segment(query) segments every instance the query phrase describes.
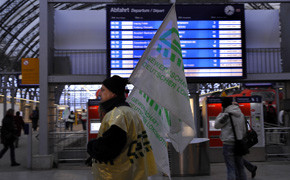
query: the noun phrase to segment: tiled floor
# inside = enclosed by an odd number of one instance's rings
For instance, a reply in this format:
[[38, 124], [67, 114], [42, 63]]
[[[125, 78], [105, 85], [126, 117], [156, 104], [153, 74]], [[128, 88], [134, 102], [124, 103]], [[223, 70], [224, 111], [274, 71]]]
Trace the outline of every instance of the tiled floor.
[[[90, 168], [81, 163], [73, 164], [63, 163], [58, 166], [60, 167], [49, 170], [31, 170], [27, 168], [26, 148], [26, 144], [25, 144], [27, 136], [23, 135], [20, 140], [20, 146], [16, 150], [16, 159], [21, 165], [17, 167], [11, 167], [10, 164], [9, 150], [0, 161], [0, 180], [61, 180], [93, 180]], [[276, 161], [274, 162], [254, 162], [254, 164], [258, 166], [256, 180], [290, 180], [290, 161]], [[172, 177], [172, 180], [226, 180], [226, 169], [224, 163], [211, 163], [211, 171], [210, 175], [206, 176], [177, 177]], [[160, 174], [153, 177], [148, 178], [151, 180], [168, 180], [169, 178]], [[248, 173], [248, 179], [251, 179], [249, 171]], [[35, 154], [36, 147], [33, 147]], [[2, 143], [0, 149], [2, 149]]]
[[[10, 179], [17, 180], [93, 180], [89, 167], [85, 167], [73, 165], [63, 165], [57, 169], [38, 171], [40, 170], [29, 170], [22, 167], [15, 167], [8, 169], [6, 167], [4, 172], [1, 168], [0, 173], [0, 179], [3, 180], [12, 180]], [[290, 174], [290, 162], [259, 162], [255, 163], [258, 167], [257, 175], [255, 179], [258, 180], [289, 180]], [[172, 177], [172, 180], [226, 180], [226, 174], [225, 167], [223, 163], [216, 163], [211, 165], [211, 174], [208, 176], [179, 177]], [[168, 180], [169, 178], [161, 175], [157, 175], [153, 177], [150, 177], [149, 180]], [[248, 174], [248, 179], [251, 179], [249, 172]]]

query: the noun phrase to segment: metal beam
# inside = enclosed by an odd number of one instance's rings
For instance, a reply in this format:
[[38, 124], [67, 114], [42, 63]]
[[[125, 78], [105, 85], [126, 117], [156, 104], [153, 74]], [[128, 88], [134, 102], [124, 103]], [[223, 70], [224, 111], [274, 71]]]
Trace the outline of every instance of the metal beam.
[[[250, 73], [252, 74], [248, 74], [246, 79], [235, 79], [225, 78], [215, 79], [209, 78], [203, 79], [205, 78], [198, 79], [198, 78], [193, 82], [191, 80], [191, 83], [196, 83], [215, 82], [237, 82], [235, 83], [242, 82], [281, 82], [290, 81], [290, 73], [266, 73], [262, 74]], [[102, 83], [103, 79], [104, 81], [106, 77], [106, 75], [74, 75], [60, 76], [54, 75], [48, 77], [48, 82], [50, 83], [63, 84], [97, 84]]]
[[229, 3], [281, 3], [290, 2], [290, 0], [228, 0]]
[[[92, 0], [48, 0], [49, 3], [118, 3], [118, 1], [116, 0], [104, 0], [100, 1]], [[290, 0], [229, 0], [226, 2], [231, 3], [279, 3], [290, 2]], [[204, 0], [204, 3], [208, 3], [209, 2], [214, 3], [214, 0]], [[145, 0], [144, 3], [146, 3]], [[200, 4], [200, 1], [199, 2]]]
[[290, 73], [248, 73], [247, 76], [248, 77], [244, 79], [238, 78], [223, 78], [225, 77], [217, 78], [196, 78], [193, 80], [189, 80], [189, 83], [220, 83], [233, 82], [237, 83], [254, 82], [285, 82], [290, 81]]
[[264, 73], [258, 74], [254, 73], [256, 74], [249, 74], [247, 75], [247, 79], [242, 80], [245, 81], [258, 81], [263, 82], [267, 81], [267, 82], [271, 81], [273, 82], [286, 81], [290, 81], [290, 73]]
[[100, 1], [92, 0], [47, 0], [49, 4], [50, 3], [115, 3], [118, 1], [112, 0], [104, 0]]
[[[21, 37], [20, 41], [17, 42], [9, 52], [7, 55], [10, 57], [17, 48], [18, 50], [19, 45], [25, 43], [23, 44], [28, 44], [23, 42], [26, 40], [31, 38], [29, 37], [33, 37], [30, 35], [33, 34], [34, 31], [38, 31], [34, 33], [37, 34], [39, 34], [39, 23], [38, 23], [27, 32], [26, 33], [26, 34]], [[29, 48], [29, 47], [30, 46], [26, 47]]]
[[49, 83], [66, 84], [99, 84], [103, 82], [106, 78], [106, 75], [70, 75], [64, 76], [66, 75], [59, 76], [53, 75], [48, 77], [48, 81]]
[[40, 45], [40, 58], [39, 67], [41, 70], [39, 74], [40, 102], [39, 112], [40, 112], [39, 122], [39, 126], [41, 130], [40, 132], [39, 130], [39, 139], [40, 137], [39, 146], [39, 154], [42, 155], [48, 155], [49, 153], [48, 148], [49, 150], [48, 143], [48, 89], [48, 75], [49, 47], [49, 37], [50, 39], [49, 32], [49, 26], [48, 22], [50, 17], [49, 18], [48, 8], [49, 10], [48, 5], [46, 1], [41, 1], [39, 2], [40, 8], [40, 12], [39, 16], [40, 20]]

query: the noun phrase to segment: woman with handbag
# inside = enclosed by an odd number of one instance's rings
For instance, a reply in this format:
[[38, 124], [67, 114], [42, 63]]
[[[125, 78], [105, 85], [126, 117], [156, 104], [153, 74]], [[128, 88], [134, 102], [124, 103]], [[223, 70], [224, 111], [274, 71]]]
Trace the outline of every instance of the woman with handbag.
[[[239, 106], [232, 104], [232, 98], [224, 97], [222, 100], [222, 111], [217, 117], [215, 121], [215, 129], [221, 129], [221, 133], [220, 137], [223, 143], [223, 154], [227, 169], [227, 180], [245, 180], [247, 179], [244, 166], [243, 159], [242, 155], [237, 155], [234, 150], [235, 148], [235, 143], [236, 139], [234, 133], [233, 128], [234, 127], [236, 134], [237, 139], [240, 140], [243, 138], [246, 133], [246, 128], [243, 114], [240, 109]], [[231, 116], [233, 123], [233, 127], [231, 122], [230, 118]]]
[[14, 111], [13, 109], [9, 109], [6, 114], [2, 121], [1, 136], [1, 141], [4, 146], [4, 147], [0, 152], [0, 160], [9, 148], [10, 148], [10, 152], [11, 166], [19, 166], [20, 164], [16, 162], [15, 157], [15, 152], [14, 141], [15, 141], [17, 137], [17, 133], [14, 121]]

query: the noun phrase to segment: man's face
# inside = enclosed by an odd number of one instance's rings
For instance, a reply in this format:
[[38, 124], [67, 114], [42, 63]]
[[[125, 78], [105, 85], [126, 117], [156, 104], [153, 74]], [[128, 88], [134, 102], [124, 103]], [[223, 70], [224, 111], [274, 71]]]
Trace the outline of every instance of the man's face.
[[117, 96], [116, 95], [116, 94], [112, 92], [107, 88], [103, 85], [102, 84], [101, 90], [99, 94], [99, 95], [101, 98], [101, 102], [104, 102]]

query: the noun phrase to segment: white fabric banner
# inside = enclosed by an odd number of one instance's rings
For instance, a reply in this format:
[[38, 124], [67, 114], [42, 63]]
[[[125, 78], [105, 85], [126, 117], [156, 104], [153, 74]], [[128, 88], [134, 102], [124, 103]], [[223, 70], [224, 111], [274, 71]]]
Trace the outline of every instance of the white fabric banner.
[[[170, 119], [175, 119], [174, 124], [179, 124], [180, 130], [185, 126], [188, 131], [184, 132], [173, 130], [174, 134], [171, 136], [182, 138], [180, 136], [187, 137], [177, 140], [178, 146], [173, 145], [178, 152], [182, 152], [188, 143], [193, 139], [195, 132], [195, 127], [189, 100], [189, 96], [186, 79], [185, 77], [178, 30], [176, 14], [175, 9], [175, 5], [173, 5], [142, 56], [130, 77], [129, 80], [133, 85], [144, 92], [158, 104], [167, 109], [174, 118]], [[170, 126], [172, 129], [177, 127]]]
[[170, 172], [169, 165], [167, 145], [166, 138], [166, 129], [169, 129], [167, 125], [163, 122], [162, 115], [164, 109], [142, 91], [134, 88], [130, 95], [127, 99], [127, 101], [130, 105], [140, 116], [143, 122], [152, 147], [153, 152], [155, 159], [157, 165], [162, 172], [170, 176]]
[[165, 174], [170, 175], [168, 156], [167, 146], [165, 146], [165, 138], [168, 137], [175, 148], [177, 152], [182, 152], [191, 141], [195, 134], [195, 127], [189, 101], [188, 91], [186, 79], [185, 77], [178, 30], [177, 25], [177, 21], [175, 9], [175, 5], [173, 5], [142, 56], [130, 77], [129, 81], [135, 86], [127, 100], [141, 116], [146, 127], [147, 132], [150, 139], [157, 164]]

